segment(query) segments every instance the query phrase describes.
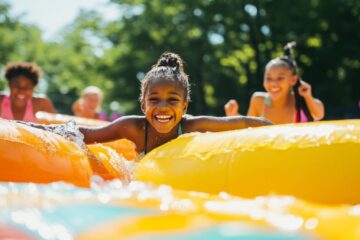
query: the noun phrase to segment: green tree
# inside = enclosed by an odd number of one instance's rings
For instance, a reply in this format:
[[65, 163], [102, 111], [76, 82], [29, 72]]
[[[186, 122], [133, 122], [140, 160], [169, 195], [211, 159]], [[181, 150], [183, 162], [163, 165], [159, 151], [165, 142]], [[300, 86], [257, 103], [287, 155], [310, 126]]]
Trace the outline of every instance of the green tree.
[[[194, 1], [165, 1], [161, 0], [145, 1], [113, 0], [123, 8], [123, 15], [121, 19], [108, 25], [104, 32], [113, 45], [106, 55], [120, 66], [114, 69], [110, 63], [104, 70], [110, 78], [122, 77], [115, 85], [115, 92], [130, 98], [135, 95], [138, 78], [147, 71], [163, 51], [176, 51], [186, 60], [186, 69], [190, 76], [193, 89], [193, 100], [191, 112], [196, 114], [203, 113], [223, 114], [223, 105], [230, 97], [240, 100], [242, 112], [245, 113], [251, 93], [262, 88], [262, 78], [265, 65], [271, 58], [282, 55], [282, 47], [286, 42], [296, 40], [298, 44], [296, 55], [303, 78], [312, 84], [316, 96], [324, 100], [327, 107], [329, 118], [343, 117], [344, 113], [337, 112], [337, 117], [332, 111], [340, 106], [347, 111], [359, 98], [359, 84], [356, 77], [359, 73], [359, 50], [357, 42], [359, 42], [359, 2], [350, 0], [308, 0], [295, 2], [263, 0], [243, 1], [198, 0]], [[342, 100], [338, 102], [339, 87], [340, 85]]]
[[62, 38], [55, 42], [47, 42], [45, 51], [47, 56], [38, 60], [46, 73], [46, 77], [49, 81], [48, 93], [55, 102], [58, 110], [63, 113], [71, 114], [71, 105], [78, 97], [82, 89], [90, 85], [95, 85], [106, 90], [106, 86], [107, 80], [103, 77], [103, 73], [98, 70], [98, 63], [100, 58], [96, 52], [102, 50], [94, 42], [96, 40], [96, 33], [101, 31], [97, 29], [101, 22], [100, 17], [96, 16], [96, 12], [90, 11], [82, 11], [72, 24], [68, 26], [64, 29]]
[[[37, 58], [41, 58], [41, 53], [44, 46], [41, 37], [41, 32], [37, 26], [21, 23], [20, 18], [14, 17], [10, 17], [9, 13], [10, 5], [6, 2], [0, 0], [0, 47], [1, 51], [0, 58], [0, 69], [9, 62], [18, 61], [28, 61], [35, 62]], [[2, 79], [1, 89], [3, 89], [7, 84]]]
[[360, 69], [358, 41], [360, 43], [360, 3], [355, 0], [309, 0], [290, 2], [286, 0], [191, 0], [151, 0], [111, 0], [121, 11], [121, 17], [115, 21], [105, 22], [102, 16], [93, 11], [82, 11], [74, 22], [65, 29], [57, 41], [45, 42], [41, 39], [41, 33], [37, 27], [23, 23], [17, 18], [12, 18], [8, 16], [9, 4], [0, 1], [0, 47], [2, 51], [0, 58], [2, 65], [9, 61], [20, 60], [35, 61], [44, 69], [45, 88], [60, 112], [70, 113], [70, 105], [77, 97], [81, 89], [88, 85], [96, 85], [105, 90], [105, 110], [118, 110], [119, 105], [129, 113], [140, 113], [138, 100], [140, 81], [163, 51], [173, 51], [179, 53], [185, 61], [185, 68], [190, 77], [193, 101], [190, 105], [190, 113], [224, 115], [223, 106], [229, 98], [236, 98], [240, 103], [241, 112], [245, 114], [251, 94], [262, 89], [262, 82], [265, 64], [272, 58], [281, 55], [283, 45], [290, 41], [297, 41], [296, 56], [302, 78], [312, 84], [314, 94], [325, 102], [328, 119], [339, 118], [347, 118], [360, 116], [356, 104], [360, 97], [360, 85], [358, 78]]

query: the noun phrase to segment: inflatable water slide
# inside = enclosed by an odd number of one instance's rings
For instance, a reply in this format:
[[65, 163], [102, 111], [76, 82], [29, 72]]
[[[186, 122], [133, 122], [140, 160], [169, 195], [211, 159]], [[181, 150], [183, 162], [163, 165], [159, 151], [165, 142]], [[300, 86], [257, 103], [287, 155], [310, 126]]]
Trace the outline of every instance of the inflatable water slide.
[[[149, 152], [145, 157], [138, 162], [134, 144], [124, 138], [111, 143], [82, 146], [55, 134], [10, 121], [0, 119], [0, 239], [300, 239], [360, 239], [360, 120], [325, 121], [321, 122], [270, 126], [214, 133], [196, 133], [186, 134]], [[50, 123], [67, 121], [69, 117], [60, 115], [47, 115], [38, 119]], [[107, 122], [86, 120], [83, 125], [101, 125]], [[78, 122], [83, 119], [72, 118]]]

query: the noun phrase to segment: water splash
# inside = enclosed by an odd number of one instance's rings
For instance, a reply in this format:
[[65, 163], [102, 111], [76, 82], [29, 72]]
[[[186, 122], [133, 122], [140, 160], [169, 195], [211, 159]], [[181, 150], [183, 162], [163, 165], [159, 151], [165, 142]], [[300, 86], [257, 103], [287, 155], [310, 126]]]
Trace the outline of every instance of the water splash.
[[71, 120], [65, 124], [62, 124], [50, 125], [46, 127], [46, 130], [57, 134], [65, 138], [66, 139], [71, 141], [75, 143], [84, 149], [86, 149], [86, 146], [84, 142], [84, 135], [80, 132], [75, 120]]

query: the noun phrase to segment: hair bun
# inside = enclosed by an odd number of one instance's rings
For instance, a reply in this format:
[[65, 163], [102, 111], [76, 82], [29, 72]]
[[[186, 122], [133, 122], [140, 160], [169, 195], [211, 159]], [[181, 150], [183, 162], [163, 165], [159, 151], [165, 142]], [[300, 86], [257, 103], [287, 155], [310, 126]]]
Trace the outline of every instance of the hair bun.
[[163, 53], [158, 61], [159, 62], [155, 65], [158, 67], [162, 66], [167, 67], [179, 69], [182, 69], [182, 61], [180, 57], [176, 54], [175, 53], [165, 52], [167, 53]]

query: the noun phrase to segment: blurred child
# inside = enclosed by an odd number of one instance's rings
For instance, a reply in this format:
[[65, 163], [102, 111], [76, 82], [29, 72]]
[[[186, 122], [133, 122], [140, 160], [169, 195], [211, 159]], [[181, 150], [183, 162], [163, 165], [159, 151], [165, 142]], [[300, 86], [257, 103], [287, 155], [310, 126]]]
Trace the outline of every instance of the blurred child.
[[52, 102], [47, 98], [34, 96], [34, 90], [38, 83], [41, 73], [41, 69], [37, 65], [30, 63], [23, 62], [19, 63], [13, 63], [6, 65], [4, 70], [6, 78], [9, 84], [10, 94], [8, 95], [4, 94], [0, 94], [0, 117], [5, 119], [14, 120], [19, 120], [29, 122], [37, 122], [35, 115], [37, 111], [44, 111], [52, 113], [56, 112]]
[[[313, 97], [312, 93], [312, 89], [310, 84], [300, 79], [296, 72], [296, 64], [290, 53], [292, 45], [288, 45], [285, 49], [285, 56], [273, 59], [266, 65], [263, 84], [266, 92], [255, 92], [252, 96], [247, 115], [250, 116], [263, 117], [268, 119], [275, 124], [315, 121], [321, 120], [324, 116], [324, 107], [321, 101]], [[239, 106], [236, 101], [232, 99], [224, 107], [227, 116], [235, 116], [239, 114], [238, 111]]]
[[100, 111], [102, 100], [103, 95], [101, 90], [98, 87], [94, 86], [88, 86], [82, 91], [80, 99], [75, 102], [72, 106], [72, 110], [75, 116], [93, 119], [106, 120], [106, 114]]

